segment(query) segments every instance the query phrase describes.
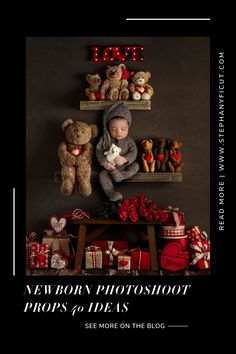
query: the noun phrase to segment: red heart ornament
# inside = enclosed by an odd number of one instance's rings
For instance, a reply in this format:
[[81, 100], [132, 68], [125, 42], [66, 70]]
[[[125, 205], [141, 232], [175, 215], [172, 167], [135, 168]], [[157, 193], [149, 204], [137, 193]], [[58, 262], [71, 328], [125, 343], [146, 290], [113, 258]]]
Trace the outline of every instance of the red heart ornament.
[[161, 257], [161, 268], [169, 270], [174, 271], [180, 270], [186, 268], [189, 262], [189, 255], [187, 252], [183, 252], [180, 244], [176, 242], [171, 242], [173, 243], [170, 243], [163, 249]]
[[127, 264], [128, 266], [128, 261], [126, 260], [122, 260], [118, 263], [122, 266], [125, 267]]
[[69, 150], [70, 153], [75, 156], [79, 156], [82, 152], [83, 148], [82, 150], [82, 147], [75, 147], [77, 148], [73, 148]]
[[130, 78], [131, 74], [130, 72], [125, 69], [123, 69], [122, 72], [122, 77], [124, 80], [128, 80]]
[[58, 217], [54, 215], [49, 218], [49, 224], [53, 231], [57, 232], [55, 233], [61, 233], [59, 232], [63, 231], [66, 226], [67, 220], [66, 218], [62, 217], [60, 219], [56, 218]]
[[172, 156], [177, 160], [181, 157], [180, 153], [173, 153]]
[[146, 154], [144, 157], [145, 160], [147, 161], [151, 161], [152, 159], [152, 155], [150, 154]]

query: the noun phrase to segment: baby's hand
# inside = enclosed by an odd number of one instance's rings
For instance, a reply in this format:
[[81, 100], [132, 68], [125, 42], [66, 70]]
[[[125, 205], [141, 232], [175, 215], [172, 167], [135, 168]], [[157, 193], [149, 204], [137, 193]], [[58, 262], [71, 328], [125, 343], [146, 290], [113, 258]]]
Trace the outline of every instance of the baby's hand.
[[103, 164], [103, 167], [107, 170], [114, 170], [115, 168], [116, 167], [107, 161], [106, 160]]
[[116, 165], [121, 166], [128, 161], [127, 160], [126, 158], [122, 156], [119, 156], [114, 159], [114, 160], [116, 164]]

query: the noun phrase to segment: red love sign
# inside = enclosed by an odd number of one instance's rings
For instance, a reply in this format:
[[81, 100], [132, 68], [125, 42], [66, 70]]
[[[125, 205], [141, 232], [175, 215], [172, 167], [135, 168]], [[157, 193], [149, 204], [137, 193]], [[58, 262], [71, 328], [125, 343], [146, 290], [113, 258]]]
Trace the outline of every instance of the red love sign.
[[163, 249], [161, 257], [161, 268], [169, 270], [174, 271], [180, 270], [186, 268], [189, 262], [189, 255], [187, 252], [183, 252], [180, 244], [176, 242], [171, 242], [173, 243], [170, 243]]
[[127, 264], [128, 266], [128, 261], [126, 260], [122, 260], [118, 263], [122, 266], [125, 267]]
[[172, 156], [177, 160], [181, 157], [180, 153], [173, 153]]
[[49, 224], [51, 228], [54, 232], [59, 233], [64, 230], [65, 226], [66, 228], [67, 219], [63, 217], [62, 216], [59, 220], [57, 217], [58, 216], [52, 215], [49, 219]]

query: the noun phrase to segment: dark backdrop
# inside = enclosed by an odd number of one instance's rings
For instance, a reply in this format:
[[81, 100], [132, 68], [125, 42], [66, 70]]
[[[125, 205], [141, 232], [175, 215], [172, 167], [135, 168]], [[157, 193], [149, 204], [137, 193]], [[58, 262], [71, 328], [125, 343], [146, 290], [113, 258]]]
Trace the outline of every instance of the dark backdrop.
[[93, 193], [89, 198], [83, 198], [77, 194], [70, 197], [63, 196], [60, 191], [60, 183], [54, 183], [54, 172], [60, 170], [57, 150], [58, 144], [65, 138], [60, 128], [65, 117], [97, 124], [101, 129], [102, 111], [80, 111], [80, 101], [85, 99], [84, 90], [87, 85], [85, 78], [87, 73], [98, 73], [104, 78], [105, 67], [111, 63], [95, 63], [89, 60], [89, 47], [93, 45], [144, 45], [144, 61], [139, 63], [125, 62], [128, 70], [147, 70], [151, 72], [150, 83], [155, 91], [152, 100], [152, 111], [131, 111], [133, 119], [130, 135], [137, 139], [156, 136], [179, 137], [183, 142], [182, 150], [184, 163], [182, 183], [120, 183], [117, 188], [127, 198], [143, 192], [160, 206], [164, 208], [170, 205], [180, 208], [185, 214], [186, 227], [198, 224], [210, 234], [210, 41], [208, 37], [98, 37], [27, 37], [27, 159], [27, 208], [26, 221], [27, 233], [35, 231], [40, 235], [43, 229], [48, 227], [47, 220], [50, 215], [55, 214], [59, 216], [66, 213], [70, 213], [76, 208], [93, 210], [102, 206], [104, 195], [98, 184], [93, 184]]

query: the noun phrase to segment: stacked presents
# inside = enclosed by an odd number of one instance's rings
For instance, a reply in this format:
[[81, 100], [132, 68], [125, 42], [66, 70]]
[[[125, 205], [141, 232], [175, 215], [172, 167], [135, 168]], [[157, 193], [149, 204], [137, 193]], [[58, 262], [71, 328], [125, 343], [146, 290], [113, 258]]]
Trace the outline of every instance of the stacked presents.
[[176, 208], [169, 207], [167, 211], [168, 216], [167, 220], [162, 223], [158, 239], [158, 256], [161, 269], [175, 271], [185, 269], [192, 266], [194, 270], [210, 269], [210, 242], [205, 231], [201, 231], [198, 225], [191, 228], [186, 232], [185, 228], [184, 213], [181, 212]]

